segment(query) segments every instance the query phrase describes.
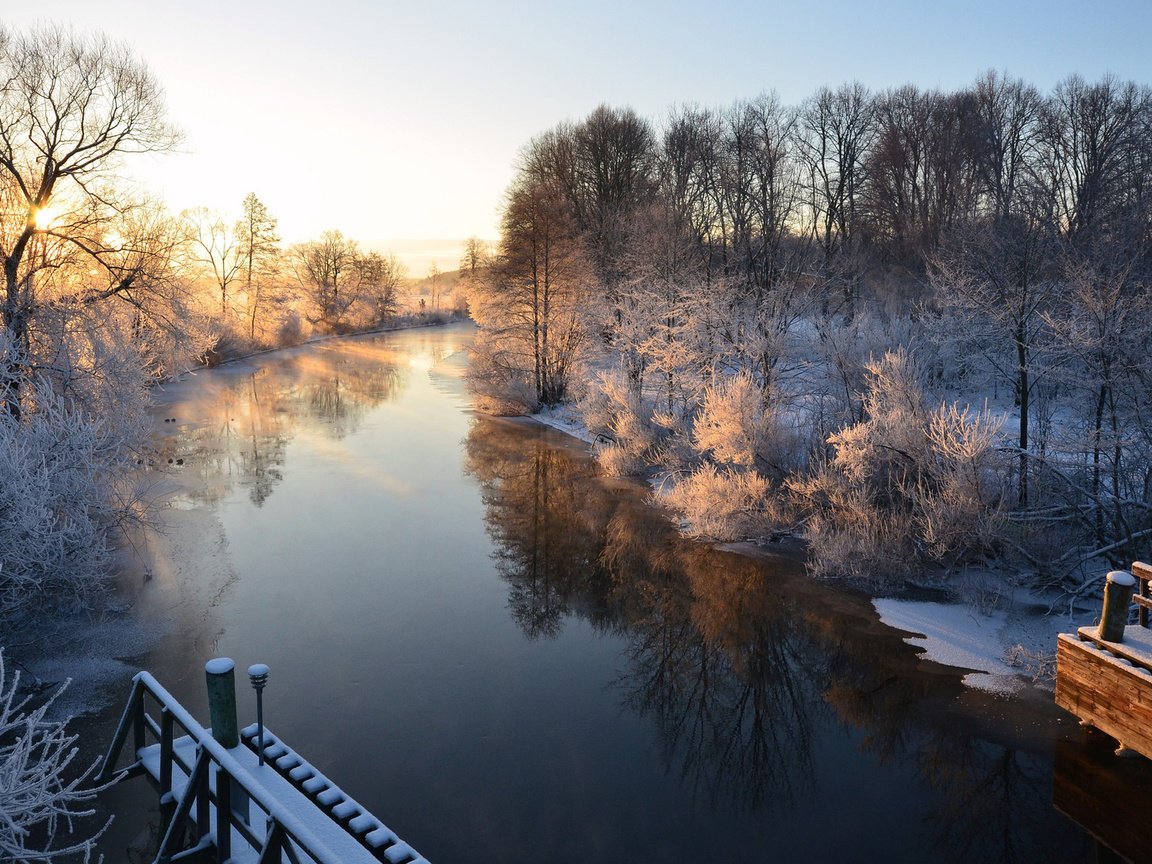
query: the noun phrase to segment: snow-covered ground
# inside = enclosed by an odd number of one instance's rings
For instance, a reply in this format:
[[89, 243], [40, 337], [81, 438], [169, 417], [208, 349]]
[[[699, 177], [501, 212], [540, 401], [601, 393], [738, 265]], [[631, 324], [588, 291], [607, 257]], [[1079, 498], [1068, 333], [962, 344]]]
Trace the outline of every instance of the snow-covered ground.
[[982, 608], [981, 604], [966, 602], [950, 603], [893, 599], [874, 599], [873, 604], [885, 625], [910, 633], [904, 640], [924, 649], [924, 660], [971, 671], [962, 678], [968, 686], [992, 692], [1012, 693], [1029, 684], [1051, 687], [1057, 634], [1096, 622], [1091, 607], [1070, 612], [1066, 609], [1055, 611], [1025, 591], [1019, 590], [999, 599], [993, 608]]

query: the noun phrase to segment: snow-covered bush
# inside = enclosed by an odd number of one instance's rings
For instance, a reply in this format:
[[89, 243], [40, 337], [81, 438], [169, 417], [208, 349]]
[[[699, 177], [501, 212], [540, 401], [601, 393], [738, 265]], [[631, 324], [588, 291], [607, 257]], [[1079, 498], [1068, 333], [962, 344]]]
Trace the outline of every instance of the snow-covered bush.
[[816, 573], [883, 580], [901, 579], [930, 562], [977, 557], [997, 545], [1007, 493], [1007, 471], [996, 448], [1001, 425], [989, 416], [946, 404], [929, 411], [923, 385], [923, 373], [913, 357], [903, 347], [868, 365], [869, 385], [863, 402], [865, 419], [830, 436], [833, 456], [807, 476], [793, 478], [789, 484], [809, 514], [806, 529], [811, 546], [812, 567]]
[[771, 485], [768, 480], [754, 471], [718, 467], [705, 463], [685, 478], [671, 484], [657, 497], [661, 503], [674, 511], [680, 518], [682, 532], [689, 536], [725, 541], [731, 541], [762, 536], [769, 533], [780, 524], [781, 519], [774, 497], [770, 497]]
[[635, 391], [622, 372], [601, 372], [580, 403], [580, 409], [586, 426], [597, 439], [595, 450], [597, 458], [604, 471], [610, 475], [619, 476], [640, 473], [653, 464], [656, 449], [668, 432], [655, 419], [652, 409]]
[[931, 555], [936, 558], [991, 549], [997, 544], [1004, 528], [1003, 513], [1010, 491], [1007, 479], [1007, 468], [997, 448], [1002, 421], [985, 412], [977, 413], [955, 406], [942, 405], [930, 417], [927, 433], [932, 461], [930, 468], [917, 490], [918, 519], [920, 531]]
[[74, 611], [85, 608], [104, 584], [109, 556], [109, 534], [116, 522], [132, 514], [132, 501], [124, 482], [126, 472], [135, 461], [133, 446], [137, 441], [131, 419], [121, 416], [95, 417], [53, 394], [45, 385], [38, 386], [32, 409], [21, 419], [0, 416], [0, 511], [5, 515], [0, 524], [0, 623], [11, 621], [33, 609]]
[[54, 701], [63, 690], [63, 686], [45, 701], [34, 707], [30, 704], [31, 697], [19, 698], [19, 672], [8, 677], [0, 650], [0, 852], [1, 860], [26, 864], [76, 858], [91, 861], [95, 843], [108, 825], [79, 837], [75, 820], [94, 814], [88, 806], [100, 789], [85, 786], [95, 768], [95, 763], [85, 770], [75, 771], [72, 764], [77, 756], [76, 736], [67, 732], [67, 720], [51, 720], [48, 715]]
[[804, 452], [800, 438], [779, 410], [780, 400], [764, 392], [746, 371], [723, 379], [706, 390], [703, 408], [694, 423], [694, 441], [699, 450], [717, 463], [768, 472], [780, 479], [796, 467]]

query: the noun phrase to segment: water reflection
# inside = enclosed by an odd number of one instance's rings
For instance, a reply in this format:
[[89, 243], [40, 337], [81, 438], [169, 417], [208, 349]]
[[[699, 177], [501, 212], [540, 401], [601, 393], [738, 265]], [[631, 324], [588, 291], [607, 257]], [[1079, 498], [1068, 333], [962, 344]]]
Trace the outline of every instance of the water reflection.
[[[197, 481], [187, 491], [200, 504], [218, 503], [237, 485], [247, 489], [250, 501], [258, 507], [264, 504], [283, 480], [287, 448], [294, 437], [304, 432], [339, 441], [356, 432], [366, 416], [375, 407], [398, 396], [407, 385], [412, 368], [409, 355], [378, 341], [345, 341], [287, 354], [254, 367], [244, 363], [202, 374], [195, 389], [179, 404], [185, 417], [175, 417], [162, 453], [169, 465], [191, 472]], [[429, 365], [454, 348], [451, 344], [428, 356]]]
[[1063, 727], [1051, 705], [1022, 707], [1024, 721], [1043, 723], [1047, 734], [1029, 730], [1027, 743], [987, 729], [986, 714], [1011, 710], [991, 696], [964, 690], [957, 677], [925, 673], [914, 650], [878, 623], [867, 600], [804, 579], [796, 562], [783, 557], [756, 558], [708, 549], [676, 538], [663, 517], [644, 503], [644, 489], [619, 485], [608, 495], [585, 461], [565, 451], [548, 431], [511, 436], [506, 422], [476, 422], [467, 440], [467, 469], [480, 483], [500, 574], [507, 581], [509, 610], [528, 639], [556, 637], [574, 616], [626, 639], [623, 667], [611, 685], [629, 710], [652, 721], [659, 734], [663, 763], [700, 807], [781, 818], [824, 797], [828, 788], [866, 783], [852, 772], [865, 772], [877, 785], [860, 787], [860, 812], [903, 806], [921, 814], [921, 824], [906, 826], [934, 861], [1017, 861], [1041, 854], [1052, 860], [1081, 860], [1089, 852], [1082, 834], [1051, 808], [1051, 746]]

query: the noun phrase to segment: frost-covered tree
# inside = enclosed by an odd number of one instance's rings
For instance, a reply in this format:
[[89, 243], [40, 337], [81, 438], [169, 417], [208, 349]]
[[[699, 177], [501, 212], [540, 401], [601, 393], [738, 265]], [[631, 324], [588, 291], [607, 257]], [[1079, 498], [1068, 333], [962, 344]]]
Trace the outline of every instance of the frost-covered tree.
[[36, 706], [30, 696], [20, 696], [20, 673], [7, 675], [2, 651], [0, 651], [0, 857], [15, 864], [51, 863], [66, 860], [92, 861], [96, 841], [108, 825], [80, 836], [78, 821], [94, 815], [90, 805], [100, 788], [85, 787], [96, 765], [84, 771], [72, 765], [77, 755], [76, 736], [67, 731], [68, 720], [51, 720], [49, 712], [63, 688]]
[[958, 355], [978, 361], [967, 364], [977, 386], [983, 381], [979, 371], [991, 372], [994, 381], [1001, 382], [1013, 390], [1018, 413], [1016, 444], [1019, 450], [1017, 487], [1020, 506], [1030, 504], [1031, 410], [1035, 401], [1035, 389], [1052, 363], [1045, 353], [1053, 335], [1048, 320], [1059, 293], [1054, 266], [1055, 250], [1051, 226], [1027, 214], [1013, 214], [971, 225], [948, 238], [930, 262], [931, 279], [947, 338], [956, 345]]
[[999, 423], [988, 415], [945, 403], [931, 410], [924, 389], [924, 373], [908, 350], [901, 348], [868, 365], [868, 389], [864, 399], [864, 421], [847, 426], [830, 437], [833, 456], [809, 474], [794, 477], [789, 486], [802, 499], [814, 570], [819, 574], [898, 581], [932, 563], [953, 564], [973, 559], [994, 549], [1000, 538], [1005, 499], [1004, 473], [997, 450]]
[[[1087, 547], [1074, 543], [1061, 560], [1077, 565], [1101, 554], [1116, 567], [1141, 553], [1142, 540], [1152, 534], [1152, 502], [1145, 477], [1152, 468], [1146, 457], [1148, 442], [1143, 439], [1141, 417], [1142, 381], [1148, 378], [1144, 331], [1152, 307], [1142, 282], [1133, 279], [1133, 261], [1113, 260], [1069, 267], [1063, 289], [1063, 308], [1048, 317], [1054, 332], [1062, 385], [1070, 391], [1074, 421], [1066, 423], [1059, 444], [1065, 458], [1065, 465], [1047, 463], [1048, 468], [1061, 474], [1066, 485], [1062, 491], [1074, 501]], [[1069, 476], [1069, 468], [1078, 463], [1082, 471], [1081, 477]]]
[[[51, 301], [41, 288], [45, 277], [65, 264], [73, 265], [66, 295], [76, 303], [90, 305], [122, 300], [144, 306], [152, 299], [136, 285], [138, 272], [122, 269], [118, 254], [124, 238], [120, 227], [130, 203], [118, 189], [114, 175], [126, 155], [168, 150], [178, 138], [166, 120], [161, 88], [146, 68], [129, 50], [102, 37], [83, 37], [62, 28], [42, 28], [22, 34], [0, 29], [0, 262], [4, 271], [0, 313], [7, 335], [7, 352], [0, 360], [7, 413], [16, 418], [23, 412], [22, 393], [33, 366], [38, 322]], [[87, 277], [92, 273], [107, 275], [107, 280]]]
[[234, 230], [238, 240], [239, 256], [241, 261], [239, 278], [243, 281], [246, 299], [246, 315], [250, 340], [256, 340], [257, 325], [263, 310], [270, 298], [270, 289], [280, 262], [280, 238], [277, 232], [277, 221], [253, 192], [244, 197], [242, 205], [242, 215]]
[[[0, 509], [6, 514], [0, 530], [0, 628], [7, 627], [32, 612], [61, 611], [68, 614], [87, 607], [103, 586], [109, 562], [112, 533], [120, 523], [136, 518], [136, 508], [127, 474], [135, 462], [144, 422], [142, 379], [124, 376], [118, 381], [125, 391], [138, 387], [135, 405], [123, 398], [116, 407], [125, 414], [96, 418], [41, 383], [36, 389], [35, 410], [28, 412], [20, 423], [0, 421], [0, 474], [5, 478], [0, 490]], [[116, 352], [109, 352], [109, 367], [116, 366]], [[121, 365], [122, 372], [134, 371], [129, 363]]]
[[179, 272], [180, 233], [171, 217], [128, 193], [118, 174], [127, 156], [168, 149], [178, 138], [167, 122], [160, 87], [142, 63], [125, 48], [100, 37], [84, 37], [61, 28], [43, 28], [20, 34], [0, 29], [0, 261], [3, 271], [0, 305], [0, 384], [3, 394], [0, 434], [5, 519], [0, 524], [0, 619], [6, 627], [28, 611], [76, 610], [86, 604], [103, 583], [110, 532], [135, 510], [125, 482], [127, 468], [139, 458], [147, 378], [181, 371], [206, 348], [209, 335]]
[[230, 287], [239, 280], [244, 262], [241, 242], [234, 226], [227, 223], [221, 214], [210, 211], [206, 208], [198, 208], [181, 213], [186, 226], [191, 257], [208, 275], [219, 292], [220, 303], [219, 314], [225, 321], [229, 314]]

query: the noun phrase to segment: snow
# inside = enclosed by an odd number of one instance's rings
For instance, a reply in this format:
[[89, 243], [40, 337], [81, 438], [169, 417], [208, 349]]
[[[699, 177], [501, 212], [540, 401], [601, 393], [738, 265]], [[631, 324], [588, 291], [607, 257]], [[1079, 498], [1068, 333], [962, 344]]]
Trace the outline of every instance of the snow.
[[205, 666], [205, 670], [208, 674], [215, 675], [222, 675], [234, 671], [234, 662], [228, 658], [215, 658], [206, 662]]
[[544, 408], [531, 415], [532, 419], [542, 424], [554, 428], [590, 445], [594, 443], [594, 437], [584, 423], [574, 405], [563, 404], [549, 408]]
[[1133, 587], [1136, 583], [1135, 577], [1129, 571], [1110, 571], [1106, 576], [1107, 581], [1125, 587]]
[[1033, 658], [1044, 658], [1054, 653], [1057, 633], [1074, 631], [1077, 627], [1091, 622], [1091, 613], [1080, 612], [1077, 621], [1067, 615], [1048, 614], [1048, 606], [1024, 592], [1006, 596], [995, 608], [985, 610], [968, 603], [950, 603], [893, 599], [873, 599], [873, 605], [886, 625], [910, 633], [904, 641], [923, 649], [923, 659], [943, 665], [971, 671], [962, 678], [967, 687], [1010, 695], [1035, 682], [1011, 658], [1022, 653]]

